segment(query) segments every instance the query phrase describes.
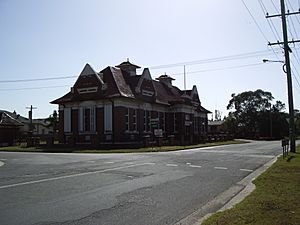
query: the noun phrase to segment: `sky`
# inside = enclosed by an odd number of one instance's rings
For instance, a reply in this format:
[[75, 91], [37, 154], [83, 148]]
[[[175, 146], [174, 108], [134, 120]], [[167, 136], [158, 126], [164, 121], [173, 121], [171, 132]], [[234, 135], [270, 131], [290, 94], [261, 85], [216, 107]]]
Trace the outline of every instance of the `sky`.
[[[0, 109], [16, 112], [24, 116], [28, 115], [28, 107], [32, 105], [37, 108], [33, 113], [33, 118], [46, 118], [58, 107], [49, 103], [67, 93], [87, 62], [98, 72], [108, 66], [115, 66], [127, 60], [144, 68], [149, 68], [153, 79], [165, 73], [174, 78], [173, 85], [184, 90], [184, 64], [186, 72], [186, 89], [190, 89], [196, 84], [202, 105], [210, 111], [219, 110], [225, 117], [228, 112], [226, 108], [233, 92], [238, 93], [260, 89], [271, 92], [275, 99], [285, 103], [288, 111], [287, 90], [287, 79], [280, 62], [262, 63], [262, 59], [284, 60], [282, 46], [276, 45], [271, 48], [267, 43], [282, 41], [281, 17], [265, 19], [265, 14], [279, 14], [279, 0], [211, 0], [207, 1], [191, 0], [125, 0], [43, 0], [0, 0]], [[300, 43], [290, 44], [292, 51], [291, 56], [293, 77], [294, 108], [300, 109]], [[300, 15], [292, 15], [288, 17], [289, 39], [300, 39]], [[299, 11], [300, 0], [286, 0], [286, 5], [290, 12]]]

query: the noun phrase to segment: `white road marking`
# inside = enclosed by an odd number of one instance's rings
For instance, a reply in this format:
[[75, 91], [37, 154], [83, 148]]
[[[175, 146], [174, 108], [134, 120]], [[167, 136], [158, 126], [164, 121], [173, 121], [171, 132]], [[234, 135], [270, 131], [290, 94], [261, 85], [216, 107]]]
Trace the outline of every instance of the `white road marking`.
[[250, 169], [240, 169], [241, 171], [252, 172], [254, 171]]
[[126, 162], [123, 164], [127, 165], [131, 165], [135, 163], [131, 162]]
[[195, 165], [190, 165], [190, 167], [195, 168], [201, 168], [203, 166]]
[[175, 164], [166, 164], [166, 166], [173, 167], [177, 167], [179, 165]]
[[143, 163], [146, 165], [155, 165], [157, 163]]
[[107, 162], [103, 162], [106, 164], [114, 164], [116, 162], [112, 162], [111, 161]]
[[5, 163], [0, 161], [0, 167], [4, 165], [4, 164]]
[[133, 178], [133, 176], [128, 176], [128, 178]]
[[137, 164], [112, 168], [96, 171], [81, 173], [69, 175], [58, 177], [49, 178], [38, 180], [25, 182], [0, 186], [0, 189], [2, 189], [14, 187], [26, 185], [40, 183], [50, 181], [59, 180], [63, 179], [70, 178], [87, 175], [99, 173], [102, 173], [112, 171], [129, 168], [139, 166], [141, 166], [150, 165], [146, 163], [140, 163], [142, 164]]
[[225, 170], [229, 169], [228, 168], [224, 167], [214, 167], [214, 169]]
[[186, 165], [191, 165], [191, 163], [186, 163]]

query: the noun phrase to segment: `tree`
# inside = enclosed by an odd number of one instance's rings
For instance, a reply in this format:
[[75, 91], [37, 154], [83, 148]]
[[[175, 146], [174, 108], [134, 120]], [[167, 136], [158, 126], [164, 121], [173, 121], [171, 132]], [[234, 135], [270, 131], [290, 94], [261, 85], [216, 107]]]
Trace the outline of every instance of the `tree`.
[[274, 98], [271, 93], [259, 89], [255, 91], [251, 91], [243, 92], [237, 95], [233, 94], [231, 99], [228, 104], [227, 109], [233, 109], [234, 111], [229, 113], [226, 123], [228, 128], [229, 128], [235, 132], [236, 136], [240, 137], [255, 138], [263, 137], [278, 138], [285, 135], [286, 131], [287, 124], [284, 117], [284, 113], [281, 112], [285, 107], [284, 103], [278, 101], [272, 106], [272, 101]]
[[54, 109], [53, 114], [49, 115], [50, 116], [46, 119], [45, 120], [49, 122], [49, 125], [47, 126], [52, 126], [53, 128], [53, 133], [55, 134], [57, 130], [58, 119], [58, 115], [56, 109], [55, 111]]
[[298, 109], [295, 109], [294, 111], [295, 115], [295, 120], [296, 118], [295, 124], [295, 128], [297, 136], [298, 135], [300, 135], [300, 113]]

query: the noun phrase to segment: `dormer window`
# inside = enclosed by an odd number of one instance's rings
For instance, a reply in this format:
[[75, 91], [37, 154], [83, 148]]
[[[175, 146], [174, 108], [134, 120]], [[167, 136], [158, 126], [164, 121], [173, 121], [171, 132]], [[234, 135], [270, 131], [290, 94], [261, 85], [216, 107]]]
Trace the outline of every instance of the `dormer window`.
[[146, 96], [151, 97], [155, 94], [154, 93], [153, 91], [142, 90], [142, 95]]
[[92, 93], [94, 93], [98, 91], [98, 87], [90, 87], [86, 88], [78, 88], [77, 90], [79, 94]]

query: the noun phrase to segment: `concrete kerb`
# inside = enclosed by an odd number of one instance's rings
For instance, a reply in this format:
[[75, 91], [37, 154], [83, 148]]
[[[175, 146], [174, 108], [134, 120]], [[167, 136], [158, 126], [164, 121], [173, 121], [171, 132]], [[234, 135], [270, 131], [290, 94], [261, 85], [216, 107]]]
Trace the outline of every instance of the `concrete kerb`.
[[234, 185], [227, 190], [217, 196], [211, 201], [206, 204], [185, 218], [174, 224], [177, 225], [199, 225], [206, 219], [216, 212], [224, 211], [231, 208], [240, 202], [254, 190], [256, 186], [251, 182], [268, 169], [271, 165], [275, 163], [282, 154], [279, 154], [263, 165]]

